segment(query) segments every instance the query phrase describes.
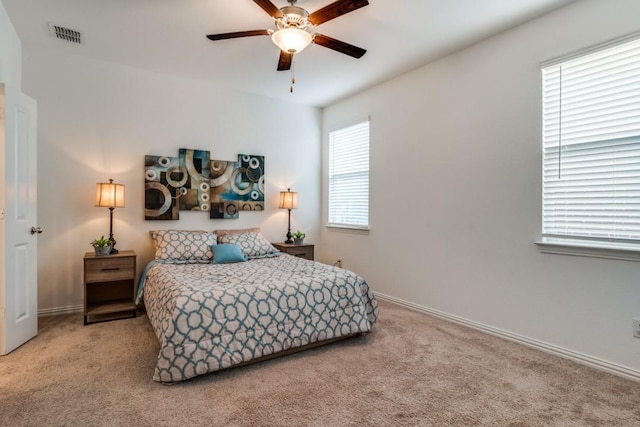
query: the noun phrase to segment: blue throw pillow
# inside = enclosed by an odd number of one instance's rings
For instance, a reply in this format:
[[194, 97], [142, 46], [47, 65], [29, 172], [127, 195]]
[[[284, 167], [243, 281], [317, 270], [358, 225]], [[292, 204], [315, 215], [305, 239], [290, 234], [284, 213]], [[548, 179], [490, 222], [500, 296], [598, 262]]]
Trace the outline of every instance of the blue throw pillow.
[[213, 253], [213, 263], [216, 264], [229, 263], [242, 262], [246, 261], [242, 248], [236, 244], [219, 244], [211, 246]]

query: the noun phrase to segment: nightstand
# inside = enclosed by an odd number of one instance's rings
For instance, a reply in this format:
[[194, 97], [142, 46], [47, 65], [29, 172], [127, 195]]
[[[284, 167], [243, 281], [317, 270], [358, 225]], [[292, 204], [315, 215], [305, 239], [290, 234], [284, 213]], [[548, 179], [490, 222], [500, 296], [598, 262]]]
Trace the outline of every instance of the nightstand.
[[[84, 324], [107, 320], [121, 319], [123, 314], [130, 314], [130, 317], [136, 317], [137, 313], [135, 302], [135, 293], [136, 255], [134, 251], [121, 251], [119, 253], [106, 256], [97, 256], [91, 252], [87, 252], [84, 257]], [[89, 322], [89, 317], [95, 318], [94, 322]]]
[[299, 245], [283, 243], [272, 243], [273, 246], [280, 251], [291, 255], [303, 258], [310, 260], [314, 260], [314, 244], [305, 244]]

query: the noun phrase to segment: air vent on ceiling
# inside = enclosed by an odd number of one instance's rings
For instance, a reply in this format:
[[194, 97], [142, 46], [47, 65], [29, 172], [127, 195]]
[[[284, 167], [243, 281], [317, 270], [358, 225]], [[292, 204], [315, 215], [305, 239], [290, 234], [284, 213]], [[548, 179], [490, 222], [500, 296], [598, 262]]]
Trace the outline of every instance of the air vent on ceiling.
[[50, 32], [52, 37], [72, 43], [82, 44], [81, 32], [53, 24], [49, 23]]

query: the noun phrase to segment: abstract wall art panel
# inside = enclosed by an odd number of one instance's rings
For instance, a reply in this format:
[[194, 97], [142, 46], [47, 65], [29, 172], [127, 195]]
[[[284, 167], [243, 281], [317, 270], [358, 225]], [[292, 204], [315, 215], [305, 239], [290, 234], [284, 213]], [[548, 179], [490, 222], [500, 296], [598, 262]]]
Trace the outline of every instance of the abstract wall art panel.
[[231, 161], [210, 159], [210, 151], [186, 149], [180, 149], [178, 157], [145, 156], [145, 202], [146, 206], [145, 219], [151, 220], [160, 219], [179, 219], [179, 210], [208, 211], [211, 219], [237, 219], [241, 210], [264, 211], [265, 161], [264, 156], [239, 154], [237, 161]]
[[[211, 161], [219, 174], [223, 169], [226, 173], [224, 177], [212, 180], [211, 193], [212, 203], [226, 202], [225, 206], [219, 208], [224, 211], [225, 218], [237, 218], [237, 210], [264, 210], [264, 156], [240, 154], [237, 161], [231, 165], [231, 162], [225, 162]], [[219, 218], [221, 214], [211, 211], [211, 218]]]
[[180, 210], [185, 210], [208, 211], [210, 206], [209, 193], [210, 186], [209, 169], [209, 151], [185, 149], [179, 149], [179, 158], [180, 166], [188, 173], [188, 178], [181, 189], [180, 193], [179, 204]]
[[179, 220], [179, 210], [177, 202], [179, 191], [187, 180], [188, 176], [185, 170], [180, 167], [178, 157], [155, 156], [149, 155], [145, 157], [145, 220]]

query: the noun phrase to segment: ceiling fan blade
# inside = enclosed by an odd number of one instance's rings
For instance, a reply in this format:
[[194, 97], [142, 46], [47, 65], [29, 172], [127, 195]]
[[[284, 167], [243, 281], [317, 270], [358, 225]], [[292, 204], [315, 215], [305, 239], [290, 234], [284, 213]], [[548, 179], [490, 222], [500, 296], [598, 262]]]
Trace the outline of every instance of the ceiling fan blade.
[[368, 0], [338, 0], [316, 11], [310, 14], [308, 18], [311, 23], [315, 25], [319, 25], [323, 23], [353, 11], [369, 4]]
[[244, 37], [270, 35], [270, 31], [266, 30], [255, 30], [235, 32], [215, 34], [205, 36], [209, 39], [214, 41], [228, 39]]
[[267, 13], [274, 18], [281, 18], [283, 15], [279, 8], [273, 4], [270, 0], [254, 0], [254, 2], [258, 5]]
[[314, 34], [313, 42], [319, 45], [339, 52], [356, 58], [361, 58], [366, 52], [366, 50], [356, 46], [338, 40], [321, 34]]
[[293, 54], [288, 53], [281, 50], [280, 53], [277, 70], [280, 71], [290, 70], [291, 68], [293, 58]]

